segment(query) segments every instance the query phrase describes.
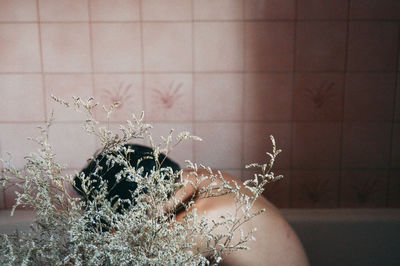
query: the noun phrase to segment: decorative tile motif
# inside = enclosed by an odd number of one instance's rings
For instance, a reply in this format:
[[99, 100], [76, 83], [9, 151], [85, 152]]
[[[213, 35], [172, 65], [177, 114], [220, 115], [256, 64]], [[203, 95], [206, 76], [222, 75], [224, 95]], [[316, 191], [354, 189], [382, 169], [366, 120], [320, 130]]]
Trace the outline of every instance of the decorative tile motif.
[[[118, 102], [119, 104], [109, 118], [110, 121], [126, 121], [127, 119], [131, 119], [131, 115], [134, 114], [137, 116], [143, 111], [143, 99], [142, 80], [141, 75], [113, 75], [105, 74], [103, 75], [95, 75], [95, 96], [106, 108], [110, 108], [113, 103]], [[108, 121], [108, 119], [105, 112], [101, 109], [96, 112], [96, 117], [101, 121]]]
[[159, 106], [162, 109], [170, 109], [174, 107], [178, 101], [183, 96], [180, 92], [181, 87], [182, 89], [183, 83], [174, 84], [174, 82], [171, 82], [166, 90], [153, 89], [153, 94], [154, 104]]
[[342, 171], [341, 182], [341, 192], [340, 207], [353, 207], [385, 207], [386, 203], [386, 189], [388, 177], [387, 171], [383, 170], [348, 170]]
[[292, 187], [292, 207], [321, 208], [334, 208], [338, 206], [338, 189], [339, 171], [321, 170], [293, 170], [292, 173], [293, 178]]
[[145, 76], [145, 100], [148, 104], [146, 107], [147, 118], [152, 121], [185, 121], [192, 120], [193, 109], [192, 104], [192, 76], [188, 74], [149, 74]]
[[312, 73], [308, 73], [306, 74], [298, 74], [295, 76], [294, 101], [294, 120], [299, 121], [342, 121], [343, 97], [343, 74], [329, 73], [316, 74]]

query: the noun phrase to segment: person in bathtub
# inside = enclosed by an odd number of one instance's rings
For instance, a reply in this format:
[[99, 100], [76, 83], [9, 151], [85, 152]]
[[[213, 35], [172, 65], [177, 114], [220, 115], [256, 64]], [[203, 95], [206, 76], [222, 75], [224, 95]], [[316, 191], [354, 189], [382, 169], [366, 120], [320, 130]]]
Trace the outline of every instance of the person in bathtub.
[[[251, 249], [232, 252], [224, 257], [221, 265], [309, 265], [305, 252], [296, 234], [274, 206], [264, 197], [260, 196], [255, 203], [252, 210], [257, 211], [262, 209], [266, 209], [266, 211], [255, 217], [248, 222], [242, 225], [242, 230], [245, 232], [257, 227], [257, 231], [253, 234], [257, 241], [251, 241], [245, 244]], [[109, 189], [107, 200], [111, 200], [116, 197], [123, 199], [131, 199], [131, 191], [136, 190], [136, 182], [122, 181], [117, 184], [115, 175], [123, 169], [122, 165], [116, 164], [110, 168], [106, 164], [106, 159], [98, 157], [94, 158], [99, 162], [98, 165], [103, 167], [101, 174], [103, 179], [106, 179], [113, 189]], [[235, 206], [235, 200], [233, 194], [228, 194], [223, 196], [196, 200], [197, 213], [203, 213], [205, 210], [207, 218], [218, 220], [218, 217], [223, 213], [234, 210]], [[155, 166], [155, 159], [148, 159], [142, 160], [143, 157], [153, 153], [153, 149], [144, 146], [127, 144], [127, 146], [136, 152], [130, 154], [129, 159], [132, 166], [143, 167], [145, 174], [150, 172]], [[161, 154], [159, 160], [163, 162], [163, 167], [171, 167], [175, 172], [181, 169], [178, 164]], [[96, 184], [96, 177], [92, 175], [96, 167], [96, 163], [93, 161], [81, 171], [87, 176]], [[183, 201], [189, 198], [196, 192], [193, 187], [189, 185], [177, 192], [176, 195], [184, 193]], [[80, 178], [75, 177], [75, 189], [81, 195], [90, 200], [93, 195], [83, 195]], [[223, 178], [228, 182], [234, 180], [243, 188], [243, 183], [238, 179], [233, 177], [226, 173], [223, 173]], [[183, 171], [183, 178], [191, 180], [197, 178], [192, 171]], [[182, 221], [185, 214], [184, 210], [176, 210], [176, 221]], [[202, 174], [207, 175], [206, 170], [198, 170], [198, 177]], [[130, 208], [126, 205], [121, 208]], [[93, 187], [95, 190], [99, 187]]]

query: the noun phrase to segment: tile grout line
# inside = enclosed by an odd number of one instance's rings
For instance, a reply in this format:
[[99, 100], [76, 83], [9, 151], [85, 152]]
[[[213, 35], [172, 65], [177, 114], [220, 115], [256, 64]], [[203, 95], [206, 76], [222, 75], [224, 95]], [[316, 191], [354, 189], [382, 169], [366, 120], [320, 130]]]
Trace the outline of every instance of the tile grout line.
[[[191, 30], [192, 46], [191, 44], [192, 52], [191, 54], [192, 58], [192, 111], [192, 134], [196, 136], [197, 136], [197, 128], [196, 113], [196, 109], [197, 105], [196, 100], [197, 89], [196, 82], [195, 59], [195, 36], [194, 38], [195, 32], [194, 13], [195, 5], [195, 1], [191, 0], [191, 14], [192, 18], [191, 23]], [[195, 163], [197, 161], [196, 142], [197, 141], [192, 140], [192, 158]]]
[[[91, 18], [92, 20], [91, 7], [91, 0], [88, 0], [88, 25], [89, 35], [90, 55], [90, 66], [91, 70], [90, 72], [92, 87], [91, 85], [92, 93], [93, 97], [97, 97], [96, 93], [95, 84], [94, 59], [93, 42], [94, 44], [93, 37], [93, 32], [92, 23]], [[97, 140], [93, 135], [92, 139], [94, 146], [97, 150], [98, 147]], [[94, 111], [94, 115], [97, 120], [97, 118], [96, 111], [95, 113]]]
[[[309, 18], [303, 19], [290, 19], [278, 18], [276, 19], [243, 19], [244, 22], [301, 22], [346, 22], [347, 19], [330, 18], [322, 19]], [[150, 23], [189, 23], [194, 22], [209, 23], [214, 23], [218, 22], [225, 23], [237, 22], [241, 20], [235, 19], [219, 19], [221, 20], [216, 19], [204, 20], [199, 19], [195, 20], [147, 20], [143, 22]], [[397, 22], [400, 20], [395, 18], [391, 19], [377, 18], [359, 18], [357, 19], [350, 19], [351, 21], [362, 22]], [[110, 23], [108, 24], [129, 23], [139, 23], [141, 20], [123, 20], [119, 21], [113, 20], [95, 20], [91, 22], [94, 24], [103, 24]], [[68, 21], [61, 21], [41, 21], [40, 24], [73, 24], [88, 23], [84, 20]], [[37, 23], [37, 21], [32, 21], [28, 20], [26, 21], [0, 21], [0, 24], [28, 24]]]
[[340, 132], [340, 136], [339, 143], [340, 141], [339, 152], [339, 174], [338, 178], [337, 201], [337, 209], [342, 205], [341, 201], [341, 197], [342, 191], [341, 192], [342, 179], [343, 161], [344, 139], [344, 116], [345, 106], [346, 96], [345, 98], [346, 93], [347, 81], [346, 83], [347, 78], [348, 64], [348, 54], [350, 34], [350, 16], [351, 4], [351, 0], [347, 0], [347, 4], [346, 35], [345, 45], [344, 66], [343, 86], [342, 101], [342, 112]]
[[143, 31], [144, 33], [143, 26], [143, 19], [142, 4], [142, 0], [138, 0], [139, 6], [139, 13], [140, 33], [140, 47], [141, 51], [140, 55], [141, 65], [141, 77], [142, 97], [143, 111], [145, 115], [143, 120], [147, 121], [147, 114], [145, 96], [146, 92], [145, 74], [144, 59], [144, 36]]
[[296, 39], [297, 35], [297, 28], [298, 6], [298, 0], [296, 0], [295, 2], [294, 13], [295, 11], [294, 18], [294, 23], [293, 28], [294, 26], [293, 37], [293, 45], [292, 50], [293, 48], [292, 69], [292, 87], [291, 112], [290, 135], [291, 144], [290, 151], [289, 166], [290, 164], [289, 181], [289, 205], [288, 203], [289, 208], [292, 208], [293, 202], [293, 167], [294, 145], [294, 123], [295, 123], [293, 118], [294, 116], [294, 92], [295, 88], [296, 68], [296, 55], [297, 43]]
[[[118, 75], [141, 74], [191, 74], [195, 71], [139, 71], [117, 72], [108, 71], [106, 72], [96, 71], [90, 72], [92, 71], [83, 71], [79, 72], [43, 72], [43, 74], [48, 75], [86, 75], [90, 74], [113, 75]], [[327, 74], [331, 73], [336, 74], [345, 74], [349, 73], [356, 74], [369, 74], [367, 73], [376, 74], [397, 74], [398, 71], [345, 71], [327, 71], [296, 71], [296, 73], [301, 74]], [[209, 74], [243, 74], [241, 73], [250, 74], [289, 74], [294, 73], [291, 71], [196, 71], [196, 73]], [[42, 72], [0, 72], [0, 75], [29, 75], [42, 74]]]
[[44, 115], [43, 117], [46, 122], [48, 118], [47, 115], [47, 95], [44, 70], [43, 50], [42, 40], [41, 33], [40, 13], [39, 6], [39, 0], [36, 0], [37, 17], [38, 35], [39, 46], [40, 60], [40, 64], [41, 72], [40, 72], [42, 80], [42, 91], [43, 109]]
[[245, 101], [244, 97], [245, 93], [245, 74], [244, 69], [245, 71], [246, 49], [246, 43], [245, 39], [246, 33], [246, 22], [244, 21], [245, 17], [245, 0], [242, 0], [242, 36], [243, 38], [242, 43], [243, 47], [242, 54], [242, 69], [241, 74], [242, 80], [241, 101], [241, 121], [242, 119], [241, 126], [241, 142], [242, 140], [241, 147], [241, 175], [240, 180], [244, 180], [245, 178], [245, 160], [244, 156], [245, 148], [245, 126], [247, 121], [245, 121]]
[[[389, 151], [388, 168], [387, 175], [386, 190], [385, 207], [389, 207], [389, 195], [391, 175], [390, 174], [392, 167], [393, 141], [396, 122], [396, 100], [398, 96], [397, 93], [399, 84], [399, 80], [400, 72], [397, 72], [395, 78], [394, 90], [393, 103], [393, 108], [392, 119], [390, 137], [390, 144]], [[398, 69], [399, 71], [400, 63], [400, 22], [398, 22], [397, 25], [398, 36], [397, 41], [397, 45], [396, 64], [395, 66], [397, 71]]]

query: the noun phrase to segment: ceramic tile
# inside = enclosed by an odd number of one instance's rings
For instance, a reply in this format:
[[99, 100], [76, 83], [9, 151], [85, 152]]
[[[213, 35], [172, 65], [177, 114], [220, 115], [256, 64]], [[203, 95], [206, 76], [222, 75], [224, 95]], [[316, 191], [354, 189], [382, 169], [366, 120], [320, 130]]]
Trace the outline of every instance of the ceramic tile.
[[[4, 204], [4, 209], [9, 210], [11, 210], [16, 202], [17, 196], [15, 192], [22, 192], [22, 189], [20, 188], [16, 185], [17, 183], [22, 184], [19, 180], [15, 179], [14, 179], [9, 183], [13, 185], [11, 185], [7, 186], [4, 191], [5, 195], [4, 196], [5, 201]], [[28, 209], [26, 208], [22, 208], [24, 207], [20, 206], [16, 208], [19, 209]]]
[[392, 151], [391, 158], [391, 164], [390, 164], [392, 168], [400, 168], [400, 123], [393, 123], [392, 135], [392, 139], [391, 150]]
[[247, 22], [245, 25], [245, 71], [291, 71], [293, 68], [293, 52], [294, 30], [294, 22]]
[[31, 152], [35, 152], [39, 146], [32, 141], [28, 140], [28, 137], [37, 137], [41, 134], [37, 127], [40, 123], [34, 124], [18, 124], [8, 124], [2, 123], [0, 126], [0, 140], [1, 158], [5, 159], [9, 158], [8, 153], [12, 154], [11, 155], [11, 165], [17, 168], [22, 168], [26, 162], [24, 158], [27, 155]]
[[[54, 74], [50, 75], [45, 75], [46, 91], [46, 100], [47, 114], [54, 113], [54, 117], [55, 121], [84, 121], [86, 118], [84, 113], [75, 111], [73, 105], [73, 96], [80, 97], [83, 99], [87, 99], [93, 95], [93, 90], [92, 79], [90, 75], [81, 74], [69, 75], [63, 75]], [[51, 97], [52, 94], [58, 98], [63, 99], [71, 104], [71, 107], [67, 108], [60, 104], [54, 101]]]
[[203, 139], [203, 142], [195, 142], [195, 156], [196, 162], [216, 169], [237, 168], [241, 168], [242, 142], [241, 123], [199, 123], [195, 125], [195, 134]]
[[[289, 170], [283, 170], [277, 169], [279, 170], [273, 169], [275, 176], [283, 175], [283, 178], [274, 182], [268, 183], [264, 186], [264, 191], [262, 195], [269, 201], [279, 208], [286, 208], [290, 207], [290, 189], [291, 175], [290, 177], [291, 171]], [[244, 175], [243, 181], [254, 178], [254, 174], [259, 173], [259, 171], [252, 169], [247, 169], [243, 171]]]
[[[107, 74], [105, 75], [95, 75], [94, 78], [95, 96], [102, 106], [105, 105], [108, 109], [114, 102], [119, 102], [119, 105], [111, 115], [108, 121], [125, 121], [132, 118], [132, 114], [139, 116], [143, 110], [144, 107], [143, 102], [143, 98], [142, 79], [141, 75], [128, 74], [124, 75], [115, 75]], [[103, 109], [100, 107], [96, 113], [96, 118], [102, 121], [107, 121], [107, 116]]]
[[281, 149], [282, 151], [276, 158], [274, 169], [290, 169], [290, 156], [292, 147], [291, 138], [291, 128], [290, 123], [286, 123], [245, 123], [244, 132], [244, 148], [243, 155], [245, 164], [256, 163], [264, 164], [269, 162], [269, 157], [266, 152], [272, 153], [272, 144], [270, 138], [272, 134], [276, 142], [277, 149]]
[[147, 0], [142, 2], [142, 11], [143, 21], [186, 21], [192, 19], [192, 0], [171, 0], [167, 1], [161, 0]]
[[398, 38], [398, 26], [397, 22], [369, 21], [357, 21], [353, 22], [350, 22], [348, 52], [348, 71], [394, 71], [396, 66], [396, 57], [392, 55], [397, 54]]
[[41, 31], [43, 51], [43, 56], [44, 72], [87, 72], [91, 70], [90, 61], [90, 52], [89, 29], [88, 24], [75, 23], [73, 24], [41, 24]]
[[195, 79], [195, 98], [194, 102], [195, 110], [195, 120], [241, 120], [242, 116], [242, 108], [243, 76], [240, 74], [196, 74]]
[[344, 118], [348, 121], [375, 121], [380, 122], [393, 120], [393, 100], [395, 92], [396, 80], [395, 74], [385, 73], [348, 73], [346, 77], [345, 104], [344, 109]]
[[300, 19], [347, 19], [348, 1], [346, 0], [334, 0], [336, 1], [328, 0], [301, 0], [303, 1], [298, 1], [297, 6], [297, 18]]
[[400, 206], [400, 170], [396, 169], [394, 169], [389, 172], [389, 182], [388, 189], [389, 187], [387, 198], [388, 196], [388, 206], [386, 207], [399, 208]]
[[1, 97], [3, 102], [0, 106], [0, 121], [44, 121], [43, 89], [42, 88], [42, 80], [41, 75], [32, 75], [0, 75]]
[[192, 120], [193, 116], [193, 105], [192, 103], [193, 83], [191, 74], [147, 74], [145, 77], [145, 98], [147, 118], [152, 121], [185, 121]]
[[60, 0], [56, 1], [50, 0], [39, 0], [38, 3], [40, 15], [40, 20], [43, 21], [88, 21], [88, 0]]
[[90, 0], [90, 4], [91, 18], [92, 21], [140, 21], [140, 0], [115, 0], [111, 1], [107, 0]]
[[49, 140], [50, 138], [50, 143], [54, 143], [53, 144], [54, 151], [56, 155], [56, 161], [60, 162], [68, 168], [73, 168], [80, 169], [87, 164], [87, 160], [93, 155], [96, 150], [94, 137], [86, 132], [82, 128], [80, 123], [75, 124], [69, 123], [55, 123], [50, 129]]
[[336, 73], [304, 73], [295, 75], [294, 98], [294, 106], [293, 119], [296, 121], [342, 121], [344, 84], [344, 75]]
[[241, 20], [243, 17], [243, 0], [222, 0], [218, 1], [210, 0], [194, 0], [193, 5], [194, 14], [193, 15], [195, 20]]
[[[187, 131], [193, 134], [193, 128], [192, 123], [152, 123], [153, 127], [151, 131], [151, 135], [153, 139], [154, 144], [161, 144], [162, 142], [161, 136], [167, 137], [171, 129], [173, 129], [173, 144], [176, 144], [176, 139], [179, 134], [184, 131]], [[193, 140], [188, 140], [182, 142], [175, 147], [169, 152], [168, 157], [175, 161], [179, 164], [182, 169], [186, 168], [185, 160], [189, 160], [193, 161]], [[147, 138], [144, 143], [145, 145], [150, 146], [150, 142]]]
[[37, 24], [0, 24], [1, 47], [0, 50], [0, 72], [39, 72], [41, 69], [40, 60], [39, 39], [38, 28]]
[[310, 168], [315, 168], [319, 169], [330, 168], [330, 169], [339, 167], [340, 153], [340, 141], [341, 127], [340, 123], [331, 122], [329, 123], [295, 123], [293, 129], [293, 148], [292, 167], [295, 168], [305, 169]]
[[0, 21], [5, 21], [12, 22], [16, 21], [20, 22], [21, 21], [37, 21], [37, 17], [36, 0], [2, 0], [0, 3]]
[[194, 53], [195, 71], [239, 71], [243, 70], [243, 23], [239, 22], [195, 22], [194, 27]]
[[140, 27], [139, 23], [97, 23], [92, 25], [93, 45], [93, 54], [94, 70], [97, 72], [124, 72], [141, 71], [142, 67], [141, 62], [141, 40]]
[[277, 207], [280, 208], [286, 208], [290, 207], [290, 186], [291, 178], [290, 173], [292, 173], [288, 170], [276, 170], [273, 172], [277, 175], [284, 175], [283, 179], [272, 182], [265, 185], [263, 195], [266, 198]]
[[353, 19], [400, 19], [400, 2], [396, 0], [382, 0], [378, 1], [374, 0], [352, 0], [350, 8], [350, 18]]
[[[192, 71], [192, 27], [191, 23], [183, 23], [143, 23], [144, 65], [144, 69], [147, 71]], [[171, 38], [172, 35], [175, 38]]]
[[340, 207], [351, 208], [364, 208], [385, 207], [386, 203], [386, 189], [388, 176], [388, 172], [385, 170], [346, 170], [341, 173], [340, 202]]
[[245, 0], [245, 10], [244, 14], [246, 19], [254, 19], [258, 20], [269, 19], [295, 19], [295, 0]]
[[291, 206], [297, 208], [333, 208], [338, 207], [338, 195], [340, 171], [322, 170], [292, 170], [292, 199]]
[[221, 169], [221, 172], [227, 174], [240, 180], [242, 180], [242, 170], [240, 169]]
[[346, 22], [325, 22], [320, 21], [316, 22], [297, 22], [296, 43], [296, 70], [301, 71], [340, 71], [344, 70], [345, 60], [346, 27]]
[[343, 130], [343, 140], [342, 163], [342, 168], [384, 168], [388, 167], [389, 161], [390, 145], [391, 123], [345, 123]]
[[244, 119], [252, 121], [256, 120], [259, 121], [287, 121], [291, 120], [292, 106], [292, 74], [284, 73], [264, 73], [250, 74], [245, 74], [244, 103]]

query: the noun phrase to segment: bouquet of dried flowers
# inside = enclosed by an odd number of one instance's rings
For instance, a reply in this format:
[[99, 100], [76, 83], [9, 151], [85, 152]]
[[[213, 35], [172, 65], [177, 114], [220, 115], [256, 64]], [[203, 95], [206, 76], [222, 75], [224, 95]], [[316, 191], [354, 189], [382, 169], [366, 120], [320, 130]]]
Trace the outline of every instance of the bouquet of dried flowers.
[[[74, 107], [77, 111], [86, 113], [87, 117], [83, 124], [84, 130], [96, 136], [103, 148], [101, 152], [107, 159], [107, 165], [119, 164], [125, 166], [116, 176], [116, 181], [127, 180], [136, 182], [138, 188], [132, 192], [135, 205], [130, 200], [116, 199], [112, 203], [107, 200], [107, 180], [102, 180], [98, 190], [93, 191], [92, 180], [82, 173], [78, 174], [84, 194], [92, 193], [92, 200], [84, 200], [71, 196], [67, 188], [68, 183], [73, 185], [76, 175], [64, 174], [65, 166], [55, 160], [55, 154], [49, 142], [48, 132], [52, 119], [44, 127], [40, 128], [41, 136], [31, 139], [39, 145], [39, 150], [26, 156], [26, 164], [23, 169], [15, 169], [8, 161], [4, 161], [0, 181], [4, 186], [17, 179], [21, 192], [17, 192], [17, 201], [11, 212], [18, 206], [24, 206], [35, 209], [36, 218], [29, 232], [17, 232], [13, 234], [0, 236], [0, 265], [6, 265], [200, 265], [219, 264], [224, 254], [247, 248], [246, 243], [251, 240], [253, 231], [241, 233], [241, 225], [261, 212], [252, 213], [252, 207], [257, 198], [261, 195], [265, 184], [280, 178], [271, 171], [275, 158], [279, 154], [272, 136], [273, 152], [267, 154], [271, 157], [267, 164], [253, 164], [246, 166], [258, 168], [261, 172], [243, 184], [251, 193], [244, 194], [237, 183], [224, 181], [220, 172], [214, 172], [209, 168], [187, 161], [187, 168], [193, 171], [197, 179], [189, 181], [182, 178], [182, 171], [174, 171], [169, 167], [164, 167], [159, 154], [168, 155], [172, 148], [187, 139], [201, 140], [187, 132], [182, 132], [174, 138], [172, 132], [159, 143], [154, 143], [149, 132], [152, 126], [143, 122], [143, 114], [139, 117], [134, 116], [122, 126], [117, 134], [106, 127], [99, 126], [93, 114], [98, 105], [92, 97], [87, 100], [75, 97], [72, 104], [53, 96], [54, 100], [66, 107]], [[236, 203], [236, 213], [223, 213], [218, 221], [211, 220], [196, 211], [196, 199], [222, 196], [230, 193], [234, 195]], [[127, 158], [128, 153], [133, 152], [125, 145], [135, 139], [148, 137], [154, 152], [150, 156], [157, 162], [150, 174], [143, 175], [143, 169], [132, 166]], [[187, 185], [197, 189], [206, 179], [208, 186], [202, 186], [187, 200], [183, 201], [183, 195], [176, 193]], [[183, 221], [177, 221], [175, 211], [178, 206], [186, 211]], [[103, 106], [108, 118], [118, 105], [116, 103], [107, 108]], [[131, 206], [126, 212], [115, 211], [126, 202]], [[240, 232], [240, 240], [234, 242], [233, 234]], [[224, 228], [224, 233], [218, 233], [217, 228]], [[206, 169], [199, 175], [198, 168]], [[202, 248], [197, 243], [206, 243]], [[108, 230], [103, 230], [106, 223]]]

